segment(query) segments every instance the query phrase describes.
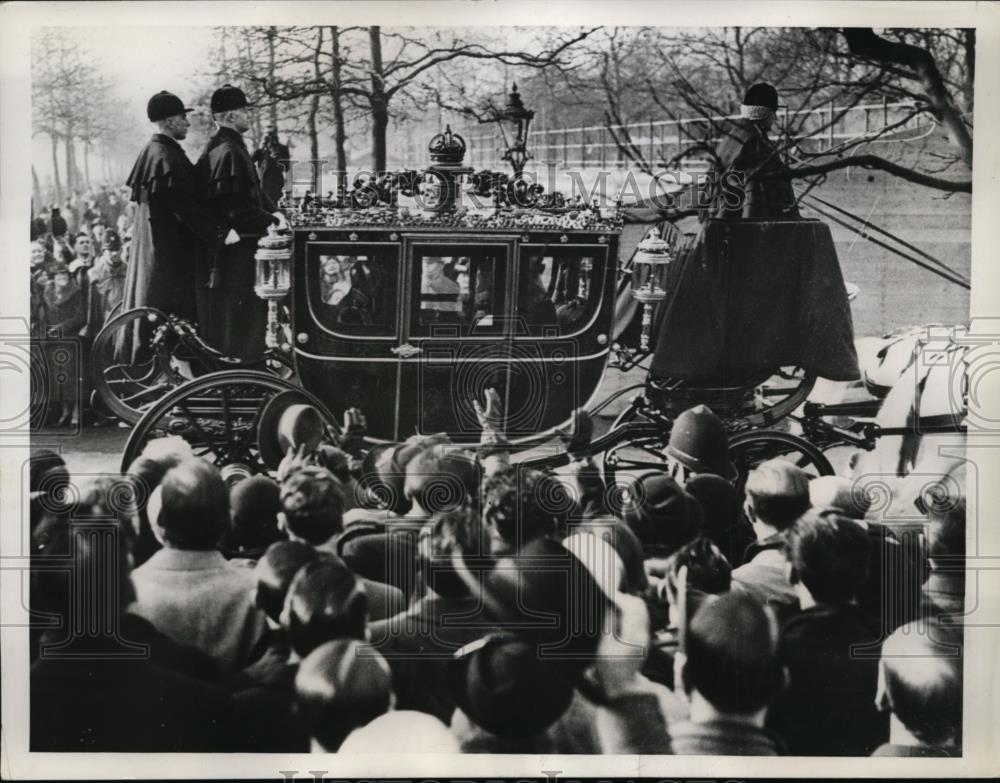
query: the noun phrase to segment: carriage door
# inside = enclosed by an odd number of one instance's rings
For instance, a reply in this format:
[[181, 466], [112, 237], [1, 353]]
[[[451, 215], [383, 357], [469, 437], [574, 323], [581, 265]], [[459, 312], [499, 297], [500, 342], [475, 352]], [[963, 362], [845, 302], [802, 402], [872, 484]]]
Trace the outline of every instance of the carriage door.
[[607, 261], [608, 247], [601, 244], [567, 244], [558, 241], [554, 243], [534, 242], [520, 244], [517, 263], [512, 337], [508, 429], [511, 438], [527, 436], [560, 424], [568, 418], [572, 410], [585, 405], [601, 383], [608, 353], [607, 334], [611, 318], [609, 290], [616, 270]]
[[338, 418], [348, 407], [359, 407], [367, 417], [369, 436], [392, 440], [395, 436], [395, 399], [398, 382], [398, 360], [392, 351], [399, 343], [400, 326], [399, 301], [400, 244], [395, 242], [361, 241], [337, 241], [337, 236], [325, 235], [306, 244], [304, 262], [297, 265], [299, 278], [293, 310], [296, 318], [296, 330], [305, 340], [300, 339], [296, 347], [296, 363], [303, 386], [321, 398]]
[[406, 287], [404, 339], [396, 351], [401, 365], [401, 392], [399, 400], [399, 437], [415, 433], [447, 432], [457, 441], [477, 440], [480, 432], [472, 401], [474, 397], [482, 400], [485, 389], [494, 386], [507, 401], [509, 345], [507, 341], [508, 273], [514, 238], [411, 235], [404, 239], [407, 281]]

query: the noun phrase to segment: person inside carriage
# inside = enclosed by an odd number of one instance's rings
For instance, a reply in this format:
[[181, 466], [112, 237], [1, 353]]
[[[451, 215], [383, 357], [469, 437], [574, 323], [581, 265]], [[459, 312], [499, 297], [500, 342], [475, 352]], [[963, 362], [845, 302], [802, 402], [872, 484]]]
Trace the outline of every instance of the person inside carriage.
[[384, 295], [383, 275], [380, 266], [372, 263], [368, 256], [322, 256], [320, 270], [320, 295], [322, 303], [330, 308], [335, 322], [343, 324], [369, 325], [384, 321], [389, 303], [383, 301]]
[[[424, 256], [423, 261], [420, 294], [421, 321], [452, 321], [459, 320], [463, 311], [461, 298], [462, 288], [454, 272], [457, 266], [455, 259], [436, 256]], [[477, 285], [477, 304], [481, 293]]]

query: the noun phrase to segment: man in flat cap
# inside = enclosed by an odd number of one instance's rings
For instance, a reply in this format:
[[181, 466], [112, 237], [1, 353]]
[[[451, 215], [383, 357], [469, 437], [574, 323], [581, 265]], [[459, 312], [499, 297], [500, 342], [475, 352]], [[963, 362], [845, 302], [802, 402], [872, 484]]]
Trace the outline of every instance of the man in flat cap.
[[197, 169], [206, 190], [207, 202], [218, 224], [232, 227], [224, 243], [197, 274], [198, 302], [202, 335], [208, 343], [228, 355], [245, 359], [259, 357], [265, 351], [266, 306], [254, 293], [254, 258], [258, 240], [273, 222], [284, 226], [284, 218], [262, 190], [258, 175], [242, 136], [250, 126], [250, 105], [241, 89], [227, 84], [215, 91], [211, 99], [211, 109], [218, 128], [197, 163]]
[[178, 142], [185, 138], [190, 124], [186, 115], [190, 111], [176, 95], [161, 90], [148, 101], [147, 116], [159, 128], [140, 154], [127, 180], [136, 207], [125, 288], [124, 308], [150, 306], [194, 320], [197, 314], [195, 308], [195, 256], [214, 241], [217, 229], [213, 219], [200, 204], [201, 189], [198, 184], [195, 168]]

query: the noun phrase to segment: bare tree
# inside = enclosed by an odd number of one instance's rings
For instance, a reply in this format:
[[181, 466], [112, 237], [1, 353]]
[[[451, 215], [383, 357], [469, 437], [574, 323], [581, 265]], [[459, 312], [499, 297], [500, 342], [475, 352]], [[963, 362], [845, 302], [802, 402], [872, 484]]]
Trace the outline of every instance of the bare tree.
[[[90, 184], [90, 155], [97, 148], [105, 148], [119, 142], [122, 137], [134, 130], [128, 119], [129, 113], [115, 94], [111, 80], [93, 65], [84, 48], [63, 30], [56, 28], [42, 28], [32, 42], [32, 107], [33, 135], [46, 134], [51, 143], [55, 196], [57, 202], [83, 184]], [[82, 173], [77, 158], [77, 144], [83, 148]], [[63, 169], [60, 173], [59, 149], [63, 151]]]
[[[724, 117], [736, 114], [741, 94], [753, 83], [766, 80], [776, 86], [788, 108], [779, 145], [794, 178], [810, 178], [848, 167], [875, 169], [944, 192], [971, 192], [971, 180], [940, 176], [957, 165], [971, 165], [975, 30], [893, 30], [880, 37], [869, 30], [755, 28], [669, 29], [608, 27], [579, 48], [588, 54], [581, 66], [567, 72], [555, 72], [555, 79], [542, 85], [551, 100], [581, 124], [601, 122], [624, 158], [643, 171], [672, 166], [689, 155], [709, 155], [725, 127]], [[809, 139], [822, 139], [858, 104], [879, 100], [912, 102], [915, 109], [901, 120], [838, 144], [819, 145]], [[940, 124], [951, 139], [954, 155], [932, 147], [933, 138], [914, 148], [909, 160], [872, 154], [870, 145], [920, 116]], [[637, 142], [632, 132], [638, 122], [695, 118], [677, 125], [675, 139]]]
[[361, 101], [369, 109], [372, 125], [372, 157], [374, 170], [384, 170], [386, 163], [386, 136], [393, 105], [406, 96], [412, 100], [418, 96], [433, 100], [436, 93], [430, 77], [450, 63], [463, 67], [467, 61], [483, 61], [541, 69], [559, 66], [574, 46], [588, 37], [594, 29], [563, 34], [545, 46], [533, 50], [520, 50], [502, 43], [491, 45], [473, 39], [474, 31], [441, 30], [389, 30], [375, 26], [369, 29], [369, 58], [366, 62], [348, 63], [346, 70], [362, 69], [370, 75], [368, 87], [345, 87], [343, 93]]

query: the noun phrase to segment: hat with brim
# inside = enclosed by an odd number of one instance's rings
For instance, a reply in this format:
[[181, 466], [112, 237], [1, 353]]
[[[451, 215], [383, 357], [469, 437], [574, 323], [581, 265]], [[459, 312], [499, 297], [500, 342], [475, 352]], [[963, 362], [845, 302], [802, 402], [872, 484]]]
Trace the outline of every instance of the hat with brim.
[[175, 116], [182, 115], [194, 111], [194, 109], [186, 108], [180, 98], [169, 92], [165, 91], [161, 91], [150, 98], [147, 107], [147, 116], [151, 122], [157, 122]]
[[559, 542], [542, 537], [525, 544], [516, 554], [500, 559], [486, 576], [482, 588], [486, 615], [503, 628], [516, 627], [520, 638], [529, 644], [537, 658], [552, 664], [572, 680], [593, 662], [603, 631], [603, 623], [611, 601], [584, 564]]
[[533, 645], [511, 634], [496, 634], [476, 641], [459, 650], [448, 666], [447, 676], [450, 693], [456, 704], [476, 725], [497, 736], [513, 739], [533, 737], [545, 731], [569, 708], [574, 692], [573, 685], [550, 664], [540, 659]]
[[225, 84], [214, 92], [211, 98], [211, 109], [212, 113], [220, 113], [233, 110], [245, 108], [254, 108], [253, 104], [249, 103], [245, 94], [240, 88], [227, 84]]
[[640, 541], [647, 557], [666, 557], [697, 536], [698, 530], [702, 524], [703, 514], [700, 504], [673, 479], [660, 471], [650, 470], [637, 475], [629, 486], [620, 516]]
[[261, 459], [269, 469], [277, 469], [289, 448], [304, 445], [307, 453], [315, 450], [324, 434], [324, 425], [322, 413], [316, 409], [308, 395], [299, 390], [289, 389], [276, 394], [266, 405], [261, 413], [258, 425], [258, 448]]
[[748, 88], [744, 96], [740, 109], [741, 117], [755, 121], [767, 119], [774, 115], [778, 107], [778, 95], [776, 90], [772, 85], [765, 83], [757, 83]]
[[728, 454], [728, 439], [723, 422], [706, 405], [698, 405], [681, 413], [673, 423], [666, 454], [696, 473], [709, 473], [721, 476], [729, 481], [738, 477], [738, 471]]

